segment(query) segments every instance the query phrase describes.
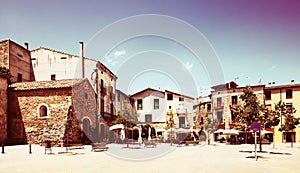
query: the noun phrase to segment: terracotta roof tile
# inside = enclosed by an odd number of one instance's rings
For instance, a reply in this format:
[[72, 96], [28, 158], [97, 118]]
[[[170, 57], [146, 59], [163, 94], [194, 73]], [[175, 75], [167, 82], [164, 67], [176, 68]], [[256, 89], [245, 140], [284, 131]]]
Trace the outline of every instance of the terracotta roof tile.
[[62, 80], [46, 81], [24, 82], [14, 83], [9, 86], [9, 88], [11, 88], [14, 90], [28, 90], [45, 89], [51, 89], [64, 88], [68, 88], [73, 86], [77, 84], [82, 82], [82, 81], [86, 79], [66, 79]]

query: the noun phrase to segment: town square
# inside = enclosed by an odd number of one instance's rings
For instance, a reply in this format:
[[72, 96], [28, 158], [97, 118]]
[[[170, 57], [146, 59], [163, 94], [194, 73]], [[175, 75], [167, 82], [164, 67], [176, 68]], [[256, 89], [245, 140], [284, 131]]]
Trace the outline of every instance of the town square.
[[0, 173], [54, 172], [63, 173], [86, 172], [270, 172], [300, 172], [300, 67], [299, 51], [300, 39], [300, 3], [295, 0], [287, 0], [242, 2], [238, 0], [218, 1], [192, 0], [184, 1], [178, 0], [152, 1], [142, 0], [108, 1], [104, 0], [83, 2], [67, 0], [63, 1], [6, 1], [0, 2], [0, 34]]

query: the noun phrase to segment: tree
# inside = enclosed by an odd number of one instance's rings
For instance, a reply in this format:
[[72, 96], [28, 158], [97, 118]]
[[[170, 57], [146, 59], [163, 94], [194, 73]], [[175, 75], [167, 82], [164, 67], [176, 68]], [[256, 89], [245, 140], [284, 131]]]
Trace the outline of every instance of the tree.
[[242, 93], [240, 97], [242, 99], [243, 103], [242, 105], [234, 106], [231, 107], [232, 112], [235, 117], [236, 117], [237, 125], [236, 127], [240, 130], [242, 130], [246, 131], [246, 138], [245, 140], [247, 144], [247, 134], [250, 129], [250, 126], [252, 122], [260, 122], [261, 115], [262, 113], [263, 107], [259, 102], [257, 99], [257, 96], [255, 95], [251, 86], [246, 86]]
[[11, 80], [10, 80], [12, 76], [10, 72], [10, 70], [5, 67], [0, 67], [0, 76], [1, 76], [7, 79], [9, 84], [11, 83]]
[[216, 125], [217, 127], [219, 123], [218, 120], [219, 119], [212, 118], [214, 117], [208, 115], [208, 114], [207, 112], [204, 124], [205, 131], [207, 131], [207, 135], [208, 145], [210, 145], [210, 133], [216, 129]]
[[[293, 114], [296, 113], [296, 109], [293, 107], [288, 107], [285, 103], [280, 101], [275, 107], [276, 113], [283, 117], [284, 117], [284, 123], [280, 125], [279, 131], [284, 132], [285, 132], [285, 140], [286, 138], [286, 132], [288, 132], [296, 128], [296, 127], [299, 123], [300, 119], [299, 118], [295, 118]], [[291, 147], [293, 147], [293, 132], [292, 134]]]
[[[277, 108], [275, 105], [275, 110], [270, 110], [264, 107], [263, 109], [263, 113], [261, 117], [260, 116], [260, 121], [262, 126], [264, 129], [267, 128], [273, 128], [279, 124], [280, 120], [280, 113], [277, 111], [276, 110], [278, 109], [278, 105]], [[275, 148], [275, 143], [274, 138], [275, 134], [275, 130], [274, 129], [273, 136], [273, 148]], [[261, 149], [261, 144], [260, 147]]]

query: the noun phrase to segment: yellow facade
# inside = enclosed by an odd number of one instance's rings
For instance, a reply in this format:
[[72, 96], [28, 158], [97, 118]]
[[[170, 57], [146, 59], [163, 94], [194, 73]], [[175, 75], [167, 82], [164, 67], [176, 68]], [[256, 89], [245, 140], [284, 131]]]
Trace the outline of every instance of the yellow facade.
[[[284, 85], [270, 86], [266, 86], [265, 91], [266, 96], [265, 99], [265, 105], [273, 110], [275, 109], [275, 104], [276, 104], [280, 101], [285, 102], [283, 103], [291, 105], [296, 109], [296, 113], [294, 115], [295, 117], [300, 118], [300, 84], [296, 84], [290, 83], [292, 84]], [[284, 121], [284, 117], [280, 117], [281, 121], [280, 121], [279, 125], [274, 128], [274, 141], [277, 142], [285, 142], [283, 133], [278, 130], [280, 126]], [[295, 132], [295, 142], [299, 143], [300, 141], [300, 127], [299, 125], [292, 131]], [[293, 91], [292, 92], [292, 98], [288, 93], [287, 95], [287, 90]], [[268, 94], [266, 93], [271, 92], [270, 94], [271, 98], [267, 96]], [[288, 139], [287, 142], [289, 142]]]

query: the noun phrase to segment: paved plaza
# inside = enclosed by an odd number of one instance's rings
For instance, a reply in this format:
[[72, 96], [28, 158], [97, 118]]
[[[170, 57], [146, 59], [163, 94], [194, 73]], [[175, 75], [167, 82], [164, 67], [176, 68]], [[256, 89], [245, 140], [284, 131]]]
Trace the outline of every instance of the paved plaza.
[[175, 172], [208, 172], [239, 173], [243, 172], [256, 173], [274, 173], [278, 172], [293, 173], [300, 172], [300, 145], [295, 143], [292, 149], [289, 144], [277, 144], [273, 150], [273, 145], [263, 145], [263, 152], [258, 154], [258, 160], [253, 159], [254, 153], [254, 145], [247, 144], [241, 145], [229, 145], [217, 143], [214, 145], [208, 145], [204, 143], [198, 145], [177, 147], [176, 145], [170, 146], [170, 144], [159, 144], [154, 148], [146, 148], [142, 145], [129, 145], [127, 149], [127, 144], [109, 144], [109, 151], [91, 152], [91, 146], [85, 144], [84, 149], [73, 149], [71, 154], [64, 154], [65, 148], [57, 147], [52, 147], [52, 154], [44, 154], [44, 147], [37, 145], [32, 145], [32, 154], [29, 154], [29, 145], [5, 146], [5, 154], [0, 154], [0, 173], [59, 173], [106, 172], [138, 173]]

